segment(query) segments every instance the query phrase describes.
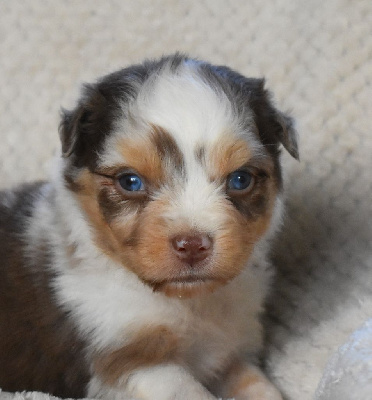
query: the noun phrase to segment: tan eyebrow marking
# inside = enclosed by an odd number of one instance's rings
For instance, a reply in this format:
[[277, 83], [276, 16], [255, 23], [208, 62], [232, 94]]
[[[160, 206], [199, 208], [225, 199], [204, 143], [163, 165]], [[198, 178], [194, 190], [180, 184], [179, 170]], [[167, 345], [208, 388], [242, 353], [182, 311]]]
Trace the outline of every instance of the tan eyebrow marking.
[[252, 156], [252, 152], [244, 139], [237, 138], [231, 135], [223, 135], [212, 147], [208, 155], [208, 163], [213, 180], [221, 177], [225, 177], [230, 173], [247, 163]]
[[144, 138], [125, 138], [120, 142], [118, 150], [123, 157], [123, 164], [129, 168], [133, 169], [153, 183], [162, 181], [164, 177], [164, 167], [161, 159], [149, 137]]
[[164, 129], [155, 125], [151, 125], [149, 133], [143, 137], [135, 138], [125, 137], [120, 141], [118, 151], [123, 157], [123, 162], [128, 168], [132, 168], [148, 180], [154, 185], [161, 183], [169, 173], [173, 173], [175, 169], [180, 172], [184, 171], [184, 160], [183, 155], [172, 135]]

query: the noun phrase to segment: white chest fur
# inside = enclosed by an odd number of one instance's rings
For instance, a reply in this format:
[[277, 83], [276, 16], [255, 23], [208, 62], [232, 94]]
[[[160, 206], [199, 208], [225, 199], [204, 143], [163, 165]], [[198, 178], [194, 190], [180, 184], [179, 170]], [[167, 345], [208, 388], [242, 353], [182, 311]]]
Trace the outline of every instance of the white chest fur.
[[236, 279], [214, 293], [194, 299], [169, 298], [160, 293], [153, 293], [151, 289], [138, 280], [134, 274], [107, 260], [104, 255], [90, 262], [101, 263], [99, 270], [89, 263], [84, 267], [70, 269], [61, 274], [54, 283], [61, 304], [71, 312], [80, 331], [92, 345], [92, 350], [111, 348], [115, 349], [124, 345], [144, 328], [167, 326], [181, 339], [184, 361], [201, 381], [208, 379], [226, 363], [232, 355], [244, 350], [255, 352], [261, 348], [261, 331], [258, 316], [263, 298], [267, 289], [270, 272], [266, 268], [249, 267]]

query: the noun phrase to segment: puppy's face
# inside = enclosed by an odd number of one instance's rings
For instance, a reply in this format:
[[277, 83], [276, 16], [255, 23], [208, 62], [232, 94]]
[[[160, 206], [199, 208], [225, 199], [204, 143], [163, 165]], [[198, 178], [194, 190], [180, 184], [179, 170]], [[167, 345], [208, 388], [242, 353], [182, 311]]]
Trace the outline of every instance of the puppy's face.
[[67, 185], [77, 199], [91, 226], [95, 243], [100, 249], [132, 271], [144, 282], [154, 289], [170, 296], [191, 296], [224, 284], [236, 276], [247, 263], [254, 247], [270, 226], [281, 184], [278, 156], [278, 146], [281, 141], [295, 157], [296, 143], [288, 119], [271, 106], [261, 81], [246, 79], [226, 68], [217, 67], [176, 56], [133, 67], [106, 77], [96, 85], [87, 87], [81, 102], [73, 112], [67, 113], [61, 126], [61, 134], [64, 154], [67, 160], [64, 176]]

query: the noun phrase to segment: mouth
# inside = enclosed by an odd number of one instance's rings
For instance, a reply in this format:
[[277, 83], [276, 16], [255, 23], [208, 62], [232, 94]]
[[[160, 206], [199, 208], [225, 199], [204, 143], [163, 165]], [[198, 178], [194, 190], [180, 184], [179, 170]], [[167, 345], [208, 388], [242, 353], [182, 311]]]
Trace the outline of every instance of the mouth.
[[209, 293], [213, 292], [216, 288], [226, 283], [226, 281], [219, 279], [207, 277], [201, 277], [187, 276], [178, 278], [161, 281], [156, 283], [152, 285], [154, 292], [161, 292], [170, 297], [188, 298], [203, 294], [204, 293]]

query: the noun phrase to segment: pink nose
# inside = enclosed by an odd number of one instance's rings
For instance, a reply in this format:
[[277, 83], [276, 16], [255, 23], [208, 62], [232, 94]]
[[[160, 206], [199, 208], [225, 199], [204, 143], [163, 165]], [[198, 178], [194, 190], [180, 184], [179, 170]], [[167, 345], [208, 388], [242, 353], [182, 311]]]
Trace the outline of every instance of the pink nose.
[[205, 259], [211, 254], [212, 250], [212, 241], [207, 235], [203, 234], [197, 234], [191, 235], [182, 234], [174, 236], [171, 240], [172, 248], [176, 255], [180, 260], [192, 265], [197, 262], [201, 261]]

